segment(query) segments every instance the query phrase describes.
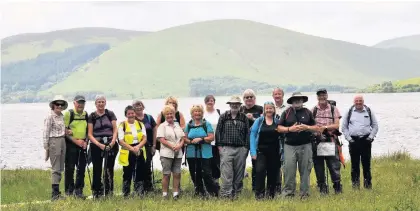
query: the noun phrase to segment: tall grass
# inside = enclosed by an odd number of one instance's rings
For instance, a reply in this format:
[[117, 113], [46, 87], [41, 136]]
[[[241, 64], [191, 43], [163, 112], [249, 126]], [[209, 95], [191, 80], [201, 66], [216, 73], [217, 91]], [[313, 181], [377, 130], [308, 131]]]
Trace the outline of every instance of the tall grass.
[[[3, 206], [1, 210], [133, 210], [260, 210], [377, 210], [420, 210], [420, 160], [414, 160], [406, 153], [394, 153], [387, 156], [375, 158], [372, 164], [373, 184], [373, 190], [352, 190], [350, 180], [350, 164], [346, 165], [346, 169], [342, 169], [342, 178], [344, 189], [344, 193], [340, 195], [331, 194], [323, 197], [316, 191], [316, 179], [314, 173], [311, 174], [311, 196], [305, 200], [300, 200], [298, 196], [290, 200], [279, 197], [273, 200], [256, 201], [250, 189], [251, 178], [245, 178], [245, 191], [234, 201], [219, 199], [200, 200], [191, 195], [193, 191], [191, 181], [187, 172], [183, 172], [182, 185], [184, 192], [180, 200], [163, 200], [160, 192], [156, 191], [142, 199], [130, 199], [126, 200], [119, 196], [100, 201], [67, 199], [62, 201], [51, 203], [17, 205], [12, 203], [21, 202], [28, 202], [38, 200], [49, 200], [51, 191], [49, 171], [35, 170], [2, 170], [2, 192], [1, 199], [3, 204], [10, 204], [7, 206]], [[118, 170], [115, 176], [116, 192], [121, 192], [122, 171]], [[89, 184], [86, 176], [85, 194], [90, 194]], [[333, 192], [332, 187], [329, 192]]]

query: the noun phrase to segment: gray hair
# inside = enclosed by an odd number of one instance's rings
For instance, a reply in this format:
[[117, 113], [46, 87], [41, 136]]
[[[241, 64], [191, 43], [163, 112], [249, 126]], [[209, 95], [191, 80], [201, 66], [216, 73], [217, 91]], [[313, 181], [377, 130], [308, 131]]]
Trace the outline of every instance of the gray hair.
[[97, 95], [95, 98], [95, 102], [99, 100], [103, 100], [106, 101], [106, 99], [105, 95]]
[[248, 96], [252, 96], [256, 97], [255, 92], [251, 89], [246, 89], [243, 93], [243, 97]]
[[141, 100], [137, 99], [135, 99], [134, 101], [133, 99], [132, 106], [134, 106], [140, 104], [141, 104], [143, 108], [145, 108], [144, 104]]

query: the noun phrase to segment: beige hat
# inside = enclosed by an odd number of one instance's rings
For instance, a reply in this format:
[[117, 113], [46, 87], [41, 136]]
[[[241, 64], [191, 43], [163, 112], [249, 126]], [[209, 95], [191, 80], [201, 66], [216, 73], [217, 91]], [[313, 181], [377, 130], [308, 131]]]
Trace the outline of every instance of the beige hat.
[[53, 104], [59, 101], [60, 101], [64, 103], [63, 110], [66, 110], [68, 106], [68, 102], [66, 101], [62, 95], [56, 95], [53, 100], [49, 103], [50, 108], [53, 109]]
[[239, 96], [232, 96], [231, 99], [226, 103], [229, 104], [239, 104], [237, 103], [242, 104], [241, 99]]
[[308, 97], [303, 95], [303, 94], [300, 93], [302, 92], [294, 92], [292, 95], [287, 101], [288, 104], [292, 104], [294, 99], [303, 99], [304, 103], [308, 101]]

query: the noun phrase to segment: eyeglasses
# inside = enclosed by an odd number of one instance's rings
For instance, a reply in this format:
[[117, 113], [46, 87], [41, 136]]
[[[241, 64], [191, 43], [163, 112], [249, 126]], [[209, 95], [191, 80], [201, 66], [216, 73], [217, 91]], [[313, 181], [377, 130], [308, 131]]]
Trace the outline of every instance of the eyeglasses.
[[253, 99], [255, 97], [253, 96], [247, 96], [243, 98], [247, 99]]
[[54, 105], [59, 106], [64, 106], [64, 103], [54, 103]]

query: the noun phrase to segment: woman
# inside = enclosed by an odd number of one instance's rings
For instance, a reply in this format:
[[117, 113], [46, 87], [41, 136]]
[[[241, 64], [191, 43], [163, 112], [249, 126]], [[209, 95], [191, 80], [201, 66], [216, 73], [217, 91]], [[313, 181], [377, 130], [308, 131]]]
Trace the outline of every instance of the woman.
[[[243, 92], [243, 96], [244, 104], [240, 109], [240, 112], [245, 113], [248, 119], [250, 127], [254, 124], [254, 121], [262, 115], [264, 111], [263, 112], [263, 107], [259, 105], [256, 105], [256, 97], [255, 93], [252, 89], [248, 89]], [[252, 190], [255, 191], [256, 172], [255, 161], [256, 160], [251, 160], [252, 164]]]
[[181, 176], [181, 170], [182, 154], [181, 149], [184, 144], [185, 135], [180, 125], [175, 123], [175, 118], [174, 116], [176, 111], [175, 108], [170, 105], [166, 105], [161, 113], [165, 116], [165, 122], [159, 125], [157, 132], [157, 138], [161, 144], [160, 155], [160, 161], [161, 159], [163, 177], [162, 184], [163, 197], [166, 198], [168, 197], [168, 189], [170, 178], [171, 172], [173, 176], [173, 198], [178, 200], [179, 194], [179, 187]]
[[[185, 127], [185, 120], [184, 115], [180, 112], [178, 110], [178, 102], [176, 98], [172, 96], [170, 96], [166, 99], [165, 104], [166, 105], [172, 105], [175, 110], [175, 114], [174, 122], [178, 123], [184, 130]], [[158, 126], [162, 123], [165, 122], [165, 115], [162, 113], [160, 113], [157, 118], [156, 122]]]
[[151, 115], [144, 113], [145, 106], [141, 100], [134, 100], [133, 102], [133, 106], [135, 110], [135, 119], [138, 121], [143, 123], [145, 127], [146, 131], [146, 136], [147, 142], [145, 146], [146, 148], [147, 157], [146, 164], [146, 175], [144, 183], [144, 188], [146, 192], [148, 192], [153, 191], [153, 187], [154, 185], [152, 179], [152, 175], [154, 172], [152, 164], [153, 156], [155, 155], [156, 147], [156, 139], [157, 125], [154, 119]]
[[275, 116], [275, 106], [273, 102], [266, 102], [264, 105], [264, 116], [257, 118], [251, 128], [250, 143], [250, 153], [252, 158], [255, 162], [256, 171], [255, 194], [256, 199], [261, 199], [265, 197], [265, 180], [267, 180], [268, 197], [272, 199], [275, 195], [276, 191], [277, 176], [277, 172], [279, 168], [280, 154], [279, 155], [280, 144], [279, 139], [280, 133], [277, 132], [277, 125], [279, 121]]
[[203, 119], [203, 107], [200, 105], [194, 105], [190, 110], [191, 117], [192, 119], [186, 127], [185, 132], [187, 139], [184, 141], [188, 144], [187, 146], [186, 155], [189, 166], [190, 175], [195, 187], [195, 195], [205, 197], [206, 193], [203, 184], [204, 183], [208, 192], [211, 196], [218, 196], [218, 188], [213, 180], [212, 175], [211, 163], [212, 153], [212, 147], [210, 143], [214, 140], [214, 132], [211, 124]]
[[119, 143], [122, 147], [120, 151], [119, 162], [123, 167], [123, 182], [122, 191], [124, 197], [128, 197], [130, 193], [131, 181], [133, 177], [134, 181], [134, 190], [136, 195], [141, 196], [144, 194], [144, 186], [146, 167], [146, 151], [145, 146], [146, 142], [146, 130], [144, 124], [135, 120], [135, 110], [133, 106], [129, 105], [125, 109], [124, 113], [127, 118], [127, 120], [121, 123], [118, 128], [118, 137]]
[[[215, 102], [216, 101], [214, 96], [212, 95], [207, 95], [204, 100], [206, 108], [206, 109], [204, 113], [204, 119], [211, 124], [211, 125], [214, 131], [217, 127], [217, 125], [220, 115], [220, 110], [214, 108]], [[212, 174], [213, 180], [217, 183], [219, 182], [217, 182], [220, 177], [220, 156], [219, 151], [216, 145], [215, 146], [215, 141], [214, 139], [211, 143], [212, 147], [212, 153], [211, 164]]]
[[50, 158], [51, 165], [52, 169], [51, 179], [52, 183], [52, 201], [62, 198], [64, 198], [59, 190], [59, 186], [61, 179], [61, 175], [64, 170], [64, 166], [66, 150], [65, 135], [65, 128], [64, 117], [62, 113], [63, 110], [67, 109], [68, 104], [62, 96], [58, 95], [50, 102], [49, 106], [51, 110], [48, 115], [44, 120], [43, 141], [43, 145], [46, 152], [46, 162]]
[[[118, 152], [118, 146], [116, 143], [117, 135], [118, 131], [116, 123], [117, 119], [113, 111], [105, 109], [106, 103], [106, 97], [101, 95], [95, 98], [96, 111], [91, 113], [88, 118], [88, 137], [91, 142], [90, 146], [93, 168], [93, 175], [92, 192], [94, 198], [98, 198], [103, 195], [107, 196], [113, 194], [113, 189], [114, 167], [116, 156]], [[102, 165], [104, 161], [106, 168], [104, 171], [104, 181], [102, 181]]]

